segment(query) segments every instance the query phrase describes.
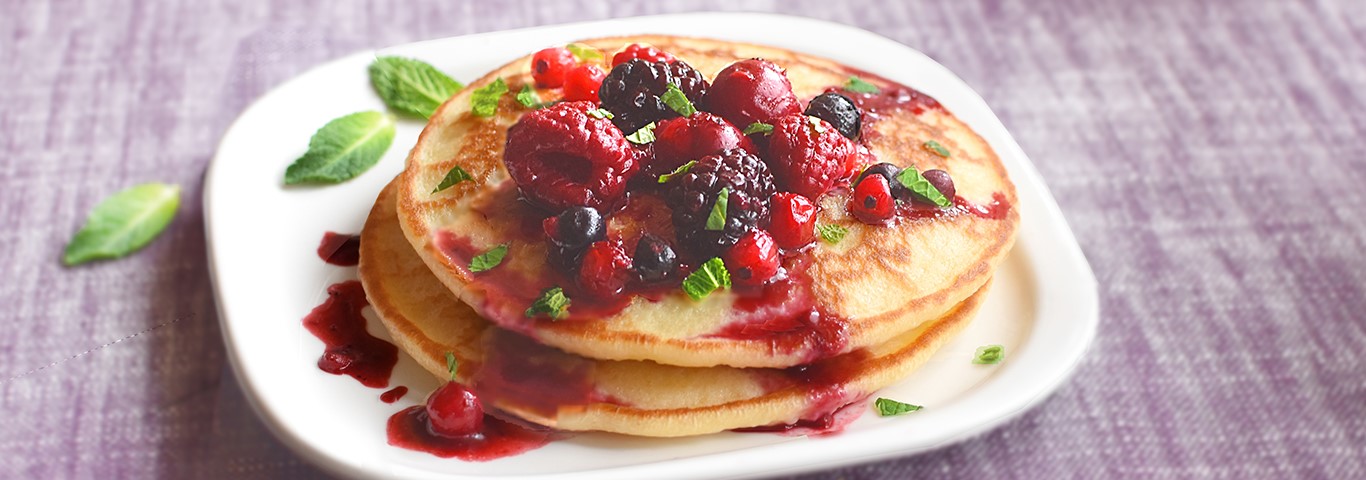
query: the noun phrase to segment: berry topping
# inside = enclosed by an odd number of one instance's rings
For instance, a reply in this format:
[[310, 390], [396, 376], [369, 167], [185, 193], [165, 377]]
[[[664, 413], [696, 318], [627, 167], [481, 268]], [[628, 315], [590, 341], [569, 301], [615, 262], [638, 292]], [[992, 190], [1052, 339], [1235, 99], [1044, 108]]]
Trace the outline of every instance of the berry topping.
[[666, 63], [678, 61], [673, 55], [646, 44], [633, 43], [614, 55], [612, 61], [613, 66], [619, 65], [633, 59], [640, 59], [649, 62], [659, 62]]
[[625, 132], [631, 133], [652, 122], [678, 116], [661, 98], [667, 90], [669, 84], [675, 85], [689, 99], [695, 103], [706, 95], [708, 88], [707, 79], [685, 62], [675, 61], [671, 63], [653, 62], [640, 59], [633, 59], [615, 66], [602, 82], [602, 87], [599, 93], [603, 107], [615, 114], [614, 122]]
[[632, 263], [631, 259], [620, 244], [610, 241], [599, 241], [590, 245], [583, 255], [578, 273], [578, 284], [583, 291], [591, 296], [602, 297], [608, 297], [620, 293], [628, 281]]
[[736, 62], [728, 66], [717, 74], [708, 95], [704, 100], [705, 110], [718, 114], [735, 125], [747, 126], [755, 122], [772, 123], [768, 121], [781, 116], [801, 113], [801, 107], [784, 72], [776, 64], [760, 59], [750, 59]]
[[589, 114], [597, 106], [588, 102], [562, 103], [526, 114], [508, 130], [504, 159], [508, 172], [520, 189], [523, 197], [541, 206], [557, 212], [575, 206], [587, 206], [602, 210], [614, 210], [625, 196], [627, 182], [638, 168], [636, 153], [620, 131], [606, 118], [599, 118]]
[[856, 185], [848, 207], [850, 212], [861, 221], [868, 224], [885, 224], [895, 213], [895, 200], [892, 196], [889, 182], [882, 175], [869, 175]]
[[557, 216], [547, 220], [554, 229], [547, 228], [547, 233], [551, 234], [551, 239], [559, 246], [571, 249], [582, 249], [590, 244], [604, 239], [606, 235], [606, 223], [604, 218], [595, 208], [583, 206], [569, 207]]
[[568, 49], [561, 47], [553, 47], [540, 50], [534, 54], [531, 63], [532, 75], [537, 87], [542, 88], [557, 88], [564, 84], [566, 73], [577, 65], [576, 59]]
[[861, 114], [857, 107], [851, 99], [838, 93], [828, 92], [820, 95], [811, 100], [804, 113], [810, 116], [821, 118], [829, 123], [846, 138], [853, 139], [857, 138], [859, 134], [861, 121]]
[[787, 192], [782, 192], [774, 195], [770, 205], [771, 217], [768, 229], [776, 243], [784, 249], [797, 249], [810, 243], [815, 239], [814, 230], [817, 210], [808, 198], [798, 194]]
[[[734, 244], [740, 237], [768, 220], [769, 212], [767, 201], [776, 191], [772, 177], [766, 164], [757, 157], [740, 148], [701, 158], [686, 172], [674, 177], [668, 181], [670, 202], [673, 207], [673, 222], [679, 237], [679, 244], [705, 256], [713, 255]], [[726, 207], [717, 229], [706, 228], [723, 188], [727, 190]]]
[[451, 437], [469, 436], [479, 433], [483, 426], [484, 412], [475, 394], [458, 383], [450, 381], [435, 390], [427, 399], [425, 408], [428, 415], [432, 432], [436, 434]]
[[952, 179], [946, 171], [937, 169], [922, 172], [923, 177], [951, 202], [955, 199], [956, 190]]
[[571, 69], [565, 73], [563, 92], [565, 101], [584, 101], [597, 102], [599, 89], [606, 74], [601, 68], [595, 65], [581, 65]]
[[651, 234], [645, 234], [638, 240], [633, 259], [633, 267], [643, 282], [655, 282], [668, 278], [675, 269], [677, 262], [675, 253], [667, 242]]
[[769, 137], [768, 158], [773, 169], [773, 174], [780, 189], [801, 194], [816, 200], [840, 179], [846, 176], [858, 159], [851, 141], [842, 136], [827, 122], [819, 118], [796, 114], [774, 119], [774, 133]]
[[755, 229], [741, 237], [739, 241], [724, 254], [723, 259], [734, 284], [755, 286], [764, 284], [777, 273], [781, 265], [779, 251], [772, 237], [765, 230]]
[[648, 173], [659, 174], [668, 173], [689, 161], [730, 149], [739, 148], [751, 153], [758, 153], [753, 142], [735, 127], [720, 117], [706, 112], [698, 112], [691, 117], [662, 120], [655, 129], [654, 160], [651, 164], [643, 167]]
[[869, 166], [860, 173], [854, 181], [852, 185], [857, 185], [865, 178], [870, 175], [879, 175], [884, 177], [888, 181], [894, 198], [903, 201], [912, 201], [912, 192], [896, 178], [901, 171], [900, 167], [884, 162]]

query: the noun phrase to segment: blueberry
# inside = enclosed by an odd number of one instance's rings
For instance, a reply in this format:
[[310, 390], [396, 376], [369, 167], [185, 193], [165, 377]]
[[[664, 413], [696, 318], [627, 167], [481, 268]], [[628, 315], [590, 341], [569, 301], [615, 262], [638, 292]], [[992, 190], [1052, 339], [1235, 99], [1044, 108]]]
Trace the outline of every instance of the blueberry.
[[851, 185], [857, 187], [863, 179], [869, 175], [874, 174], [880, 175], [886, 178], [890, 187], [893, 197], [899, 200], [906, 201], [911, 201], [911, 192], [897, 179], [897, 175], [900, 173], [901, 169], [893, 164], [883, 162], [868, 167], [862, 172], [857, 177]]
[[648, 282], [663, 280], [676, 268], [676, 254], [668, 243], [654, 235], [646, 234], [639, 239], [632, 261], [633, 267], [642, 280]]
[[828, 92], [820, 95], [811, 100], [804, 113], [808, 115], [820, 118], [831, 124], [843, 136], [850, 139], [856, 139], [860, 133], [861, 115], [859, 110], [852, 100], [838, 93]]
[[555, 242], [568, 249], [577, 250], [597, 241], [604, 240], [606, 232], [606, 221], [597, 210], [591, 207], [581, 206], [568, 208], [557, 217]]
[[936, 169], [921, 172], [923, 177], [950, 201], [954, 200], [956, 192], [953, 181], [947, 171]]

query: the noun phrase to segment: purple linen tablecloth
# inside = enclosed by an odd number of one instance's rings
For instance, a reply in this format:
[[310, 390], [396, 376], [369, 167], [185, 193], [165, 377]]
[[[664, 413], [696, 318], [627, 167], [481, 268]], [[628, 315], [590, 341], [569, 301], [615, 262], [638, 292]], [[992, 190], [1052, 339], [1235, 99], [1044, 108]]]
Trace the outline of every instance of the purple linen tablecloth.
[[[95, 2], [10, 0], [0, 21], [0, 274], [0, 477], [297, 478], [323, 476], [276, 441], [249, 409], [225, 362], [208, 275], [200, 201], [203, 173], [222, 133], [247, 104], [277, 84], [321, 62], [361, 49], [478, 32], [615, 17], [709, 9], [768, 11], [826, 19], [869, 29], [923, 51], [956, 72], [986, 98], [1034, 161], [1063, 209], [1099, 279], [1102, 308], [1099, 337], [1071, 381], [1042, 404], [999, 429], [936, 452], [804, 476], [808, 479], [1139, 477], [1366, 478], [1366, 100], [1366, 2], [1002, 1], [957, 2], [662, 1], [639, 7], [592, 0], [484, 2], [173, 1]], [[98, 200], [126, 186], [149, 181], [175, 182], [185, 188], [179, 215], [161, 238], [131, 258], [68, 269], [58, 263], [63, 246]]]

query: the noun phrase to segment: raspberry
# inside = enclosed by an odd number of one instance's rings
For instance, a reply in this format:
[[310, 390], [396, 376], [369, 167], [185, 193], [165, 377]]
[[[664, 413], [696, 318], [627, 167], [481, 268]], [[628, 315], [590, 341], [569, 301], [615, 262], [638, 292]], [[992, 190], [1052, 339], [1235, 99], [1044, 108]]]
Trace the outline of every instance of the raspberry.
[[773, 199], [770, 203], [771, 217], [768, 229], [779, 246], [785, 249], [799, 249], [815, 240], [814, 230], [817, 210], [808, 198], [798, 194], [787, 192], [782, 192], [774, 195]]
[[922, 176], [942, 194], [950, 201], [954, 200], [956, 192], [954, 184], [952, 179], [946, 171], [937, 169], [933, 169], [922, 172]]
[[633, 59], [639, 59], [651, 62], [661, 62], [666, 63], [678, 61], [673, 55], [644, 44], [633, 43], [614, 55], [612, 61], [612, 65], [614, 66], [624, 63]]
[[598, 91], [602, 106], [614, 114], [613, 122], [625, 132], [632, 133], [649, 123], [678, 115], [659, 98], [667, 91], [667, 84], [675, 84], [695, 105], [705, 96], [708, 89], [708, 83], [702, 75], [685, 62], [677, 61], [671, 63], [651, 62], [640, 59], [634, 59], [615, 66], [602, 82], [602, 88]]
[[633, 258], [633, 267], [643, 282], [655, 282], [666, 279], [674, 270], [676, 266], [676, 254], [667, 242], [651, 234], [645, 234], [638, 241]]
[[845, 137], [851, 139], [857, 138], [859, 134], [861, 121], [861, 112], [850, 98], [835, 92], [826, 92], [812, 99], [804, 113], [825, 120], [833, 126]]
[[869, 175], [856, 185], [848, 207], [850, 212], [861, 221], [868, 224], [885, 224], [895, 213], [895, 200], [892, 196], [889, 183], [886, 178], [880, 175]]
[[637, 155], [623, 135], [608, 120], [597, 118], [586, 113], [597, 107], [590, 102], [566, 102], [528, 113], [508, 130], [503, 158], [509, 174], [519, 187], [523, 197], [536, 204], [555, 212], [576, 206], [587, 206], [603, 211], [615, 210], [625, 195], [627, 182], [638, 168]]
[[484, 416], [483, 409], [474, 393], [453, 381], [443, 385], [433, 392], [427, 399], [425, 408], [432, 432], [446, 437], [459, 437], [477, 434], [482, 429]]
[[764, 284], [777, 273], [781, 264], [780, 260], [779, 251], [772, 238], [766, 231], [757, 229], [748, 233], [725, 253], [723, 260], [734, 282], [739, 285], [755, 286]]
[[605, 240], [596, 242], [589, 246], [583, 255], [577, 278], [579, 287], [586, 293], [592, 296], [600, 298], [609, 297], [621, 292], [625, 286], [631, 270], [632, 262], [621, 245], [615, 242]]
[[577, 61], [570, 51], [562, 47], [554, 47], [541, 50], [534, 54], [531, 61], [532, 74], [537, 87], [542, 88], [554, 88], [561, 87], [564, 83], [566, 73], [577, 65]]
[[[672, 219], [680, 240], [679, 245], [686, 247], [701, 255], [713, 255], [734, 244], [745, 234], [768, 220], [769, 212], [767, 201], [775, 192], [773, 178], [766, 165], [757, 157], [741, 149], [731, 149], [717, 154], [703, 157], [686, 173], [672, 179], [668, 182], [670, 204], [673, 208]], [[722, 230], [706, 230], [705, 226], [722, 188], [728, 189], [726, 220]]]
[[601, 68], [595, 65], [580, 65], [565, 73], [563, 93], [565, 101], [584, 101], [597, 102], [599, 89], [606, 74]]
[[804, 195], [812, 199], [817, 199], [851, 171], [858, 159], [852, 142], [838, 133], [830, 124], [818, 118], [798, 114], [785, 116], [774, 120], [774, 131], [769, 138], [768, 157], [779, 188]]
[[755, 122], [766, 122], [777, 117], [801, 113], [801, 107], [784, 72], [776, 64], [760, 59], [750, 59], [733, 63], [717, 74], [704, 104], [706, 110], [717, 114], [734, 124], [743, 128]]
[[754, 143], [737, 128], [716, 115], [704, 112], [698, 112], [689, 118], [675, 118], [661, 121], [655, 131], [656, 140], [653, 144], [654, 160], [645, 168], [647, 172], [657, 175], [670, 172], [686, 162], [729, 149], [739, 148], [751, 153], [757, 153]]

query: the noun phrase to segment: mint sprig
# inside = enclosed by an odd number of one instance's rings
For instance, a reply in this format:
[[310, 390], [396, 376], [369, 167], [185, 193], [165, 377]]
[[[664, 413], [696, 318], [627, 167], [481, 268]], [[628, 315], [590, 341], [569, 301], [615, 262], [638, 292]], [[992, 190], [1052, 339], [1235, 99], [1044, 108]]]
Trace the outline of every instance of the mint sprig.
[[451, 168], [439, 184], [431, 193], [435, 194], [462, 182], [469, 181], [473, 181], [472, 176], [460, 166], [456, 165]]
[[686, 294], [694, 300], [700, 300], [715, 290], [732, 286], [729, 272], [725, 269], [724, 262], [719, 258], [711, 258], [705, 262], [683, 280], [682, 287]]
[[375, 165], [391, 145], [395, 132], [395, 122], [392, 116], [376, 111], [366, 111], [351, 114], [332, 120], [316, 131], [310, 140], [308, 150], [287, 168], [284, 180], [287, 185], [310, 183], [338, 183], [355, 177]]
[[880, 92], [879, 87], [856, 76], [850, 76], [843, 85], [844, 90], [853, 92], [871, 94], [876, 94]]
[[949, 158], [951, 155], [950, 151], [940, 143], [934, 140], [928, 140], [923, 144], [923, 148], [943, 158]]
[[524, 313], [527, 318], [534, 318], [540, 315], [545, 315], [553, 320], [557, 320], [565, 315], [567, 309], [572, 301], [564, 294], [562, 287], [555, 286], [543, 291], [541, 295]]
[[494, 116], [496, 113], [500, 97], [509, 91], [508, 87], [503, 78], [499, 77], [494, 81], [483, 87], [477, 89], [472, 93], [471, 100], [471, 110], [474, 115], [485, 118]]
[[85, 223], [67, 245], [62, 260], [65, 265], [70, 266], [100, 259], [118, 258], [142, 248], [161, 233], [173, 218], [179, 205], [180, 186], [156, 183], [146, 183], [123, 190], [103, 200], [93, 208]]
[[896, 179], [914, 194], [941, 207], [948, 207], [952, 205], [952, 201], [945, 196], [918, 171], [913, 166], [909, 166], [901, 170], [897, 175]]
[[656, 126], [656, 122], [652, 122], [637, 130], [636, 132], [626, 136], [627, 140], [633, 143], [641, 145], [648, 144], [656, 140], [656, 137], [654, 133]]
[[771, 135], [774, 130], [774, 126], [770, 124], [759, 122], [754, 122], [747, 126], [746, 126], [742, 132], [743, 135], [749, 135], [757, 133], [761, 133], [766, 136]]
[[470, 272], [475, 273], [484, 272], [500, 265], [508, 252], [509, 248], [508, 244], [501, 244], [473, 258], [468, 267]]
[[999, 364], [1004, 358], [1004, 347], [1001, 345], [987, 345], [978, 348], [974, 355], [973, 364]]
[[690, 160], [690, 161], [680, 166], [671, 172], [660, 176], [657, 182], [660, 184], [668, 183], [673, 177], [687, 173], [693, 166], [697, 164], [697, 160]]
[[387, 106], [399, 112], [428, 119], [440, 105], [461, 89], [463, 85], [426, 62], [414, 59], [392, 56], [383, 56], [375, 59], [368, 68], [370, 79], [373, 87]]
[[704, 229], [711, 231], [719, 231], [724, 229], [726, 224], [729, 192], [728, 187], [723, 187], [718, 193], [715, 202], [706, 222]]
[[693, 104], [676, 84], [670, 83], [666, 86], [666, 91], [660, 98], [667, 106], [683, 117], [691, 117], [697, 110]]
[[884, 417], [891, 416], [896, 416], [920, 410], [924, 407], [880, 397], [875, 402], [875, 407], [879, 415]]
[[832, 224], [821, 224], [816, 226], [816, 229], [822, 239], [832, 245], [837, 244], [847, 235], [848, 229], [840, 225]]

